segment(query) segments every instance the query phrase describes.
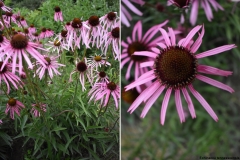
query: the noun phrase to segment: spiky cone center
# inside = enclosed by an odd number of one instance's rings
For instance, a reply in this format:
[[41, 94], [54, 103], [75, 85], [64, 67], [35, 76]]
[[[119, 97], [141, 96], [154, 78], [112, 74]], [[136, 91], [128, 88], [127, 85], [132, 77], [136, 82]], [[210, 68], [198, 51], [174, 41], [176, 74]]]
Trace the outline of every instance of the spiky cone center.
[[36, 37], [38, 37], [40, 35], [37, 33], [32, 34]]
[[13, 106], [15, 106], [17, 102], [14, 98], [10, 98], [8, 101], [8, 105]]
[[111, 32], [111, 33], [114, 38], [119, 38], [119, 27], [114, 28]]
[[78, 66], [76, 67], [79, 72], [85, 72], [87, 70], [87, 66], [85, 62], [80, 62], [76, 65]]
[[44, 57], [44, 58], [48, 63], [49, 66], [51, 63], [51, 59], [48, 57]]
[[57, 6], [54, 8], [55, 12], [60, 12], [61, 10], [59, 6]]
[[61, 36], [63, 37], [67, 37], [67, 35], [68, 31], [64, 30], [61, 31]]
[[102, 60], [102, 57], [100, 56], [96, 56], [95, 55], [94, 60], [98, 62]]
[[133, 55], [134, 52], [141, 51], [147, 51], [148, 49], [148, 47], [143, 43], [137, 41], [135, 42], [131, 42], [133, 43], [129, 44], [127, 51], [129, 58], [130, 56], [133, 61], [141, 62], [145, 60], [146, 58], [146, 56], [141, 56]]
[[4, 40], [4, 38], [2, 34], [0, 34], [0, 42], [1, 44]]
[[72, 27], [75, 28], [81, 28], [82, 26], [82, 21], [78, 18], [74, 18], [71, 24]]
[[20, 34], [15, 34], [12, 38], [10, 42], [12, 47], [16, 49], [22, 49], [26, 48], [28, 44], [28, 40], [24, 35]]
[[121, 95], [123, 100], [128, 103], [131, 104], [132, 104], [139, 95], [139, 94], [135, 88], [131, 90], [126, 91], [124, 90], [123, 90]]
[[30, 33], [29, 32], [29, 31], [26, 27], [24, 30], [25, 35], [26, 34]]
[[116, 19], [116, 14], [113, 12], [109, 12], [107, 15], [108, 20], [112, 21]]
[[0, 2], [0, 8], [4, 6], [4, 3], [2, 2]]
[[54, 46], [56, 46], [57, 47], [61, 45], [61, 42], [57, 40], [54, 41]]
[[195, 55], [185, 48], [177, 46], [171, 46], [161, 51], [161, 52], [157, 57], [155, 60], [154, 67], [155, 75], [162, 85], [164, 85], [168, 88], [176, 89], [180, 89], [184, 88], [189, 85], [193, 82], [197, 74], [197, 60], [195, 56]]
[[190, 2], [190, 0], [172, 0], [177, 7], [182, 8], [188, 6]]
[[99, 17], [97, 16], [91, 16], [88, 20], [89, 24], [94, 27], [98, 25], [99, 25]]
[[107, 84], [107, 88], [112, 91], [114, 91], [117, 87], [117, 86], [114, 82], [110, 82]]
[[102, 78], [105, 78], [106, 77], [106, 73], [104, 71], [100, 71], [102, 72], [99, 72], [99, 76]]
[[34, 28], [34, 24], [31, 24], [30, 27], [33, 28]]
[[5, 15], [10, 17], [14, 14], [12, 12], [5, 12]]
[[46, 32], [47, 29], [45, 27], [41, 29], [41, 32]]
[[[7, 69], [6, 65], [5, 65], [2, 70], [0, 70], [0, 73], [4, 73], [8, 70]], [[3, 61], [0, 61], [0, 68], [1, 69], [3, 65]]]
[[25, 19], [22, 15], [20, 20], [22, 21], [26, 20]]

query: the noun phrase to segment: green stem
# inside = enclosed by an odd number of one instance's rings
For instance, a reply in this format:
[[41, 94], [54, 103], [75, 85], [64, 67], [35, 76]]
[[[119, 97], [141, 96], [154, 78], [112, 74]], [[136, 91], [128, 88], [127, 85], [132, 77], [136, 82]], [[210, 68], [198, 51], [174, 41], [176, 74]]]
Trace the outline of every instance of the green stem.
[[110, 130], [109, 133], [113, 132], [112, 131], [115, 127], [115, 126], [119, 119], [119, 117], [118, 117], [113, 126]]

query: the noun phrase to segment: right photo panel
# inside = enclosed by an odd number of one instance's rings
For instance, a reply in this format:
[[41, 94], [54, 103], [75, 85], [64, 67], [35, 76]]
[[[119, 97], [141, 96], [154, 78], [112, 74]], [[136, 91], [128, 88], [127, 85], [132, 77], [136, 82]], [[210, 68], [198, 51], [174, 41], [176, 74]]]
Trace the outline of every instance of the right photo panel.
[[240, 0], [121, 0], [121, 123], [121, 159], [126, 160], [184, 160], [207, 159], [240, 159], [240, 125], [240, 54]]

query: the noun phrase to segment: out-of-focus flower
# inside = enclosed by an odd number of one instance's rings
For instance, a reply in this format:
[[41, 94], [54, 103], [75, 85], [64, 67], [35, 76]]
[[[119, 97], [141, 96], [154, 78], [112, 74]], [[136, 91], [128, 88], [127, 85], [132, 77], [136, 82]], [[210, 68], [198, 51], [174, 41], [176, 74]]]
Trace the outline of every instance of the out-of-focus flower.
[[22, 108], [25, 108], [25, 106], [19, 101], [13, 98], [10, 98], [8, 101], [7, 106], [5, 112], [6, 115], [9, 111], [10, 112], [10, 116], [13, 120], [14, 118], [14, 113], [15, 113], [19, 116], [20, 116], [20, 112]]
[[[169, 28], [170, 37], [164, 29], [160, 28], [160, 32], [161, 32], [164, 38], [165, 43], [158, 43], [158, 45], [161, 49], [156, 48], [152, 51], [135, 52], [134, 55], [145, 55], [154, 59], [140, 64], [141, 67], [153, 67], [151, 70], [143, 74], [134, 82], [126, 86], [126, 91], [136, 87], [149, 81], [153, 81], [153, 84], [145, 89], [132, 104], [127, 112], [132, 112], [143, 102], [146, 104], [142, 112], [141, 117], [144, 118], [151, 107], [165, 89], [167, 90], [163, 100], [161, 111], [161, 124], [163, 125], [165, 120], [166, 112], [170, 96], [173, 90], [175, 94], [175, 98], [176, 106], [179, 116], [181, 123], [185, 122], [185, 118], [182, 105], [180, 92], [182, 92], [187, 103], [191, 115], [194, 119], [196, 116], [193, 104], [191, 99], [188, 93], [187, 88], [202, 105], [205, 109], [215, 121], [218, 121], [218, 117], [210, 106], [202, 96], [194, 89], [192, 84], [195, 79], [199, 80], [219, 88], [230, 92], [231, 93], [235, 91], [232, 88], [222, 83], [201, 74], [199, 73], [223, 76], [229, 76], [233, 72], [221, 70], [210, 66], [202, 65], [198, 64], [198, 59], [214, 55], [232, 49], [236, 47], [234, 44], [230, 45], [226, 45], [194, 55], [202, 43], [202, 39], [204, 35], [204, 26], [195, 26], [189, 33], [186, 37], [182, 39], [176, 45], [176, 38], [173, 29]], [[195, 35], [202, 27], [202, 30], [195, 42], [192, 39]]]
[[40, 79], [42, 79], [45, 73], [46, 75], [48, 72], [48, 74], [52, 80], [54, 72], [57, 75], [61, 75], [60, 71], [59, 73], [57, 69], [61, 66], [66, 66], [57, 62], [57, 58], [60, 56], [44, 56], [44, 60], [45, 59], [47, 63], [46, 62], [45, 66], [42, 66], [41, 63], [37, 62], [38, 69], [36, 70], [36, 74], [38, 74]]
[[212, 10], [210, 6], [210, 4], [212, 5], [216, 12], [217, 11], [219, 10], [217, 9], [224, 10], [222, 6], [217, 2], [215, 1], [217, 0], [192, 0], [192, 4], [190, 16], [190, 23], [193, 25], [195, 25], [197, 20], [198, 14], [198, 9], [200, 4], [201, 6], [204, 10], [207, 17], [208, 21], [211, 21], [213, 19], [213, 15]]
[[[127, 37], [127, 41], [122, 41], [122, 49], [121, 60], [122, 60], [121, 64], [121, 68], [125, 66], [128, 62], [129, 63], [125, 77], [128, 81], [130, 77], [130, 71], [132, 70], [132, 66], [135, 65], [134, 74], [135, 72], [135, 80], [141, 75], [149, 70], [147, 69], [149, 68], [142, 68], [140, 67], [140, 63], [144, 62], [151, 58], [152, 57], [144, 56], [137, 56], [132, 54], [137, 51], [150, 51], [152, 47], [156, 47], [156, 44], [162, 41], [164, 37], [160, 36], [158, 37], [154, 37], [157, 33], [159, 27], [163, 27], [168, 21], [166, 21], [158, 25], [156, 25], [152, 27], [143, 35], [142, 34], [142, 22], [138, 21], [133, 28], [132, 37]], [[141, 91], [140, 87], [137, 87], [137, 91], [142, 92]]]
[[0, 8], [4, 11], [6, 12], [10, 12], [12, 9], [9, 7], [5, 6], [5, 5], [2, 0], [0, 0]]
[[55, 10], [54, 19], [56, 21], [63, 21], [63, 17], [62, 12], [59, 6], [57, 6], [53, 9]]
[[4, 123], [3, 122], [0, 118], [0, 124]]
[[8, 89], [7, 92], [8, 93], [10, 92], [10, 88], [9, 81], [14, 87], [14, 88], [18, 89], [18, 86], [21, 86], [23, 84], [19, 77], [14, 74], [10, 71], [12, 68], [12, 64], [9, 63], [3, 64], [3, 60], [2, 62], [0, 58], [0, 86], [2, 81], [3, 80], [6, 84]]
[[33, 104], [31, 105], [32, 107], [31, 111], [34, 116], [36, 117], [40, 117], [41, 113], [41, 111], [44, 112], [46, 112], [46, 104], [41, 103], [39, 104]]
[[104, 108], [108, 104], [111, 94], [113, 98], [114, 99], [116, 108], [118, 108], [118, 103], [120, 96], [120, 88], [117, 84], [113, 82], [108, 82], [110, 83], [95, 83], [95, 84], [91, 90], [89, 91], [88, 95], [91, 96], [89, 101], [90, 101], [94, 100], [95, 102], [99, 100], [101, 101], [101, 106], [102, 104]]
[[190, 0], [169, 0], [170, 3], [180, 8], [187, 8], [189, 5], [190, 4]]
[[34, 24], [31, 24], [29, 28], [28, 29], [31, 34], [34, 34], [36, 31], [36, 27], [35, 29]]
[[25, 36], [21, 34], [15, 34], [11, 39], [11, 41], [3, 47], [2, 46], [2, 50], [4, 50], [4, 52], [0, 52], [0, 58], [4, 56], [5, 55], [7, 56], [4, 62], [4, 63], [0, 69], [1, 71], [7, 62], [8, 62], [9, 58], [12, 58], [12, 71], [14, 74], [16, 69], [17, 57], [18, 59], [19, 75], [20, 73], [21, 75], [23, 66], [22, 58], [23, 56], [28, 65], [31, 70], [33, 67], [33, 66], [28, 55], [26, 54], [28, 53], [40, 63], [44, 66], [45, 66], [46, 61], [43, 57], [37, 50], [37, 49], [44, 50], [46, 50], [38, 46], [40, 45], [29, 41], [26, 36]]
[[138, 15], [141, 16], [142, 16], [142, 12], [137, 9], [132, 3], [132, 2], [142, 5], [145, 3], [143, 0], [121, 0], [121, 22], [128, 27], [130, 26], [129, 20], [130, 21], [132, 20], [132, 16], [131, 15], [127, 9], [128, 8], [133, 12]]

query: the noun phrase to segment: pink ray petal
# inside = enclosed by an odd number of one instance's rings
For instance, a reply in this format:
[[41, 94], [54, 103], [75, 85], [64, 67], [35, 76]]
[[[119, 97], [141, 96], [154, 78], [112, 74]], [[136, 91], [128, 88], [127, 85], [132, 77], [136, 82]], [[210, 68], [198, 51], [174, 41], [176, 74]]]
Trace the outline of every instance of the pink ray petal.
[[164, 97], [161, 109], [161, 117], [160, 115], [161, 119], [162, 120], [160, 120], [162, 125], [164, 125], [166, 114], [166, 112], [169, 101], [172, 90], [170, 87], [168, 90], [167, 88], [167, 91]]

